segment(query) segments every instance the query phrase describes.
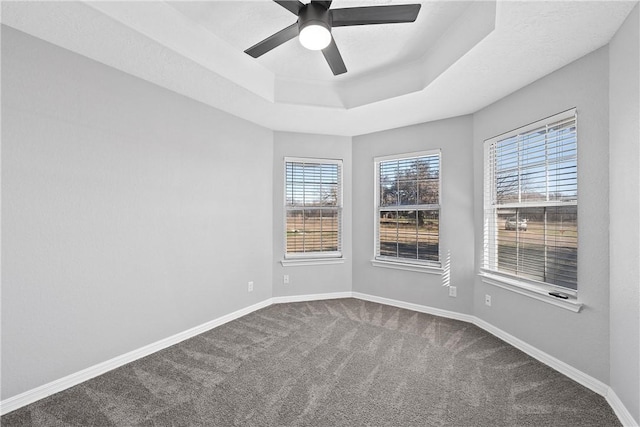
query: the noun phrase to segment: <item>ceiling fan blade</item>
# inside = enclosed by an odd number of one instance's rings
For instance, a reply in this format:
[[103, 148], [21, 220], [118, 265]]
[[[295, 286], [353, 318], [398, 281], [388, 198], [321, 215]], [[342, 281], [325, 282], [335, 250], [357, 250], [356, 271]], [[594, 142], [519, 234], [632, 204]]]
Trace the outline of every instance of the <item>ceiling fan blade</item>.
[[296, 37], [299, 33], [298, 24], [297, 22], [270, 36], [244, 51], [255, 59], [278, 46]]
[[359, 7], [335, 9], [330, 10], [332, 21], [332, 27], [379, 24], [402, 23], [415, 21], [421, 7], [421, 4], [410, 4], [406, 5], [393, 5], [381, 6]]
[[311, 0], [311, 3], [316, 3], [320, 4], [327, 9], [329, 9], [331, 5], [332, 1], [333, 0]]
[[322, 52], [334, 75], [339, 75], [345, 73], [347, 70], [341, 55], [334, 40], [332, 38], [330, 43], [327, 47], [322, 50]]
[[298, 16], [299, 12], [299, 10], [305, 5], [298, 0], [274, 0], [276, 3], [288, 10], [295, 15]]

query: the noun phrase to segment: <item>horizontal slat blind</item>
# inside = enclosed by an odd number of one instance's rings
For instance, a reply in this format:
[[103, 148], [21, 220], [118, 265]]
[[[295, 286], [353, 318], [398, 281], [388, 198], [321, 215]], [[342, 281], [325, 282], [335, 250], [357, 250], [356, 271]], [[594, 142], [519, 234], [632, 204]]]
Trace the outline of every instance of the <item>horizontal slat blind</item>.
[[577, 146], [575, 118], [560, 121], [521, 135], [517, 135], [496, 142], [492, 150], [493, 162], [495, 166], [495, 196], [494, 203], [498, 205], [543, 201], [577, 201]]
[[578, 249], [577, 222], [578, 179], [577, 172], [577, 133], [575, 112], [552, 118], [545, 123], [524, 132], [515, 131], [506, 137], [487, 141], [485, 147], [485, 243], [484, 268], [491, 270], [570, 289], [577, 289], [577, 253]]
[[341, 228], [341, 165], [339, 161], [305, 160], [298, 161], [285, 161], [286, 227], [286, 255], [323, 253], [334, 253], [338, 255], [341, 250], [341, 240], [340, 236]]
[[378, 209], [376, 251], [376, 258], [411, 260], [426, 262], [439, 262], [440, 181], [440, 153], [429, 154], [377, 161]]

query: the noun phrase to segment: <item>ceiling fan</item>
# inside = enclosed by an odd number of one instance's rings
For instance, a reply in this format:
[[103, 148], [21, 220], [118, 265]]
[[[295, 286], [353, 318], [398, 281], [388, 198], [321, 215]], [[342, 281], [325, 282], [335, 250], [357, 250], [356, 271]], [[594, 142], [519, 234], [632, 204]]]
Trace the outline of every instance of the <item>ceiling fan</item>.
[[321, 50], [334, 75], [340, 75], [347, 71], [346, 67], [336, 44], [331, 34], [331, 28], [336, 27], [363, 25], [414, 22], [420, 10], [421, 4], [391, 5], [330, 9], [332, 0], [312, 0], [307, 5], [297, 0], [273, 0], [299, 18], [296, 22], [261, 41], [244, 51], [251, 56], [257, 58], [284, 43], [298, 36], [302, 45], [311, 50]]

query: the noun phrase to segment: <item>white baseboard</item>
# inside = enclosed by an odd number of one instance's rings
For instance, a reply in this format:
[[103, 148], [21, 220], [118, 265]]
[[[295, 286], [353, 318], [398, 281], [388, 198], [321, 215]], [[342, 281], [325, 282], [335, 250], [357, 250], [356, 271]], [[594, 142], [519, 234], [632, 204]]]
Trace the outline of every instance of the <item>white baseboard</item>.
[[534, 358], [600, 395], [604, 396], [622, 423], [626, 427], [638, 427], [638, 423], [631, 415], [612, 389], [602, 382], [558, 359], [515, 337], [487, 322], [474, 316], [401, 301], [357, 292], [353, 292], [353, 297], [364, 300], [393, 306], [471, 323], [492, 334]]
[[609, 388], [605, 397], [607, 401], [612, 408], [622, 424], [626, 427], [638, 427], [640, 424], [640, 420], [635, 420], [631, 414], [624, 405], [617, 395], [613, 389]]
[[603, 396], [607, 395], [608, 386], [600, 381], [546, 353], [511, 335], [485, 321], [474, 316], [401, 301], [355, 292], [353, 292], [353, 297], [365, 300], [398, 307], [439, 316], [472, 323], [506, 342], [586, 387]]
[[605, 397], [624, 426], [638, 426], [638, 422], [633, 417], [610, 387], [598, 380], [490, 324], [474, 316], [412, 303], [356, 292], [341, 292], [273, 297], [172, 336], [62, 378], [4, 400], [0, 402], [0, 414], [5, 414], [102, 374], [187, 339], [273, 304], [344, 298], [350, 297], [471, 323], [485, 330], [593, 391]]
[[492, 334], [536, 359], [561, 373], [582, 385], [603, 396], [607, 395], [608, 386], [602, 382], [564, 362], [511, 335], [481, 319], [474, 317], [474, 324]]
[[353, 294], [349, 291], [332, 293], [285, 296], [270, 298], [263, 301], [182, 332], [140, 348], [43, 385], [4, 400], [0, 401], [0, 416], [64, 390], [124, 365], [212, 329], [265, 307], [279, 303], [310, 301], [327, 299], [348, 298]]
[[332, 299], [349, 298], [353, 296], [351, 291], [347, 291], [343, 292], [340, 292], [317, 294], [298, 295], [284, 296], [275, 297], [271, 298], [271, 304], [275, 304], [295, 302], [300, 302], [322, 300]]
[[386, 298], [358, 292], [352, 292], [353, 297], [363, 300], [406, 309], [452, 319], [473, 323], [474, 316], [455, 312], [431, 307], [403, 301]]
[[129, 363], [190, 338], [272, 304], [269, 299], [249, 306], [182, 332], [98, 364], [9, 398], [0, 402], [0, 416], [76, 385], [114, 369]]

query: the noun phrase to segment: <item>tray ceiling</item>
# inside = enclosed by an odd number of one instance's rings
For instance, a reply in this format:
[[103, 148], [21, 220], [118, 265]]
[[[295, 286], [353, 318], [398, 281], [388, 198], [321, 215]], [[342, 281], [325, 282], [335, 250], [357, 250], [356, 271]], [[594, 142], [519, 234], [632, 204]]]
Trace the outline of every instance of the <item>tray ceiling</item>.
[[[340, 76], [333, 76], [321, 53], [306, 50], [294, 39], [257, 59], [244, 54], [243, 50], [295, 21], [295, 16], [270, 0], [234, 1], [55, 2], [2, 1], [2, 23], [174, 91], [274, 130], [354, 135], [471, 113], [608, 43], [636, 2], [526, 1], [425, 1], [415, 23], [334, 28], [333, 33], [349, 72]], [[409, 3], [413, 1], [367, 0], [334, 0], [332, 8]]]

